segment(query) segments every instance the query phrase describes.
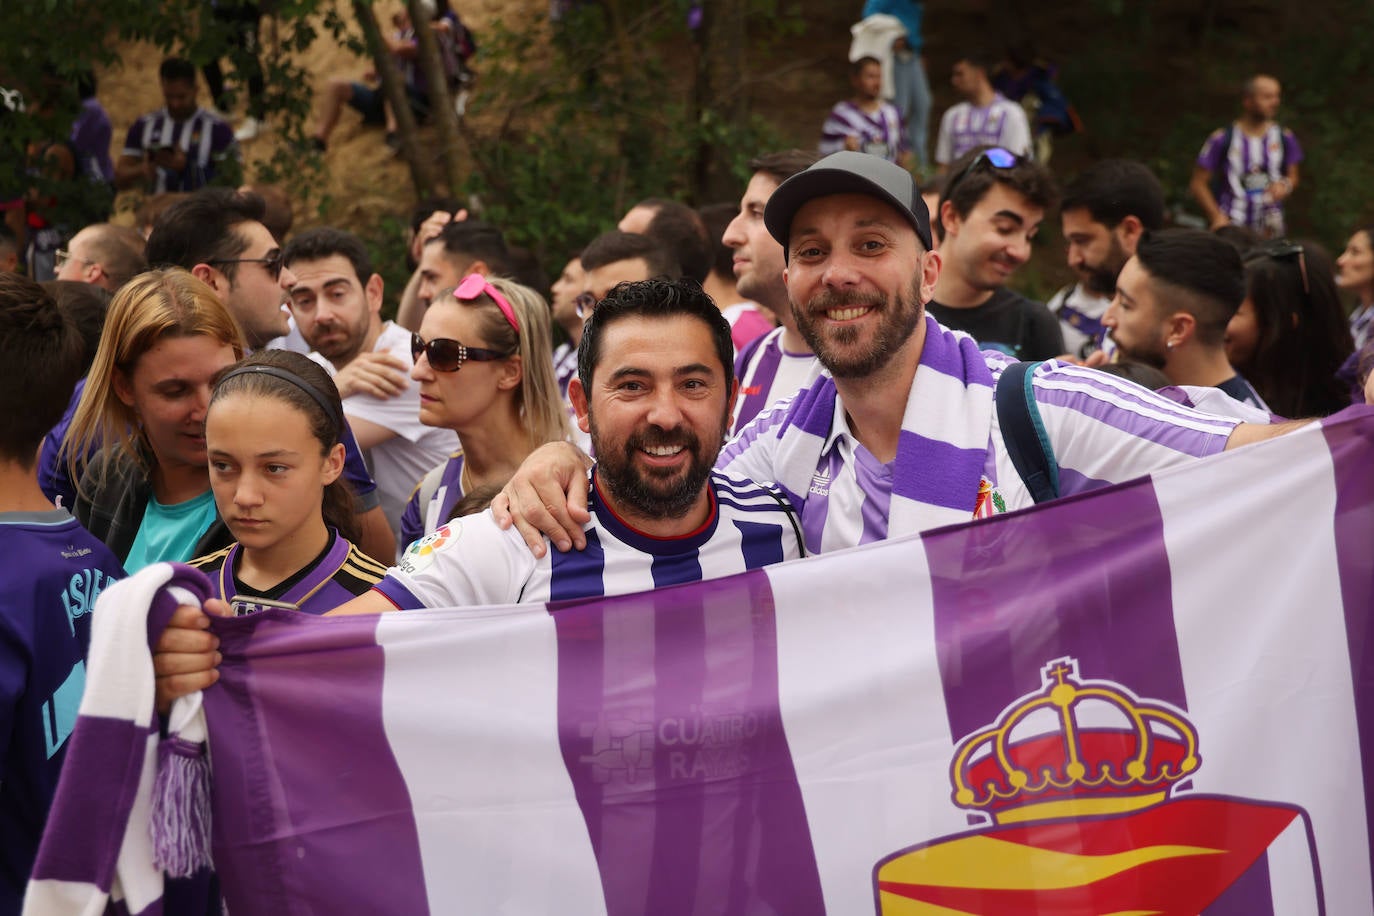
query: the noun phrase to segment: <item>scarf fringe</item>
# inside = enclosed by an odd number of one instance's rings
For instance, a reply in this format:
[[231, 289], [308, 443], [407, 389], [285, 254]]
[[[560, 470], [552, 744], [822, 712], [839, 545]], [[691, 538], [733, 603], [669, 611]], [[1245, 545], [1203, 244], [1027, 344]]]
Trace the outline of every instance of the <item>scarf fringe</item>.
[[173, 736], [159, 742], [157, 773], [153, 788], [150, 824], [155, 864], [171, 877], [183, 878], [211, 865], [210, 845], [211, 841], [210, 768], [204, 745]]

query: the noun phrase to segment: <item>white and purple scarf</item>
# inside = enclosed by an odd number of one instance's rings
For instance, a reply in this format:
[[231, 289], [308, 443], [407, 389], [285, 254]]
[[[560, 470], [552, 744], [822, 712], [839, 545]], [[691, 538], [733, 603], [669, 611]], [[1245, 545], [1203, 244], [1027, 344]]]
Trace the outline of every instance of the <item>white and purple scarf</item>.
[[[893, 473], [887, 537], [895, 537], [971, 520], [977, 507], [988, 451], [993, 409], [993, 375], [972, 337], [945, 328], [926, 315], [926, 333], [920, 362], [908, 394]], [[804, 501], [831, 430], [839, 397], [833, 380], [828, 375], [798, 394], [788, 409], [776, 455], [777, 481], [797, 505]], [[893, 391], [894, 399], [904, 393]]]
[[[161, 914], [165, 872], [187, 874], [206, 863], [209, 839], [207, 765], [201, 748], [205, 733], [199, 694], [177, 702], [168, 739], [159, 740], [159, 722], [155, 710], [155, 679], [150, 648], [179, 604], [201, 605], [210, 594], [209, 580], [197, 571], [181, 564], [157, 563], [107, 588], [98, 599], [93, 618], [86, 687], [55, 797], [25, 897], [25, 916], [55, 916], [59, 914]], [[183, 806], [167, 806], [169, 780], [183, 779], [191, 771], [201, 771], [180, 786]]]

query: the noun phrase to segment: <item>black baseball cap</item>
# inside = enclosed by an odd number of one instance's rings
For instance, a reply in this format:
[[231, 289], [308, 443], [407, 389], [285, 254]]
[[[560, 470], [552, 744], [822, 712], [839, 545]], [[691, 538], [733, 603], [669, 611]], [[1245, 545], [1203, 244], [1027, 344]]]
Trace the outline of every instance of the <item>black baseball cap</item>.
[[789, 178], [776, 188], [765, 207], [764, 220], [769, 233], [783, 246], [786, 259], [791, 222], [797, 211], [807, 202], [818, 197], [846, 193], [857, 193], [875, 197], [891, 205], [906, 218], [927, 250], [932, 249], [928, 210], [913, 177], [904, 167], [874, 155], [852, 151], [841, 151], [822, 158], [813, 165]]

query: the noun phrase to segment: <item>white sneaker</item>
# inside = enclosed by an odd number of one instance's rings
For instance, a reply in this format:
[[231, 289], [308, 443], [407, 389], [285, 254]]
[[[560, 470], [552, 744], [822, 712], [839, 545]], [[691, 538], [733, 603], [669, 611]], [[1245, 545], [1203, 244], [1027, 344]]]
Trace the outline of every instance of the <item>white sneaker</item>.
[[264, 128], [264, 126], [256, 117], [248, 116], [235, 132], [234, 136], [236, 141], [245, 141], [257, 138]]

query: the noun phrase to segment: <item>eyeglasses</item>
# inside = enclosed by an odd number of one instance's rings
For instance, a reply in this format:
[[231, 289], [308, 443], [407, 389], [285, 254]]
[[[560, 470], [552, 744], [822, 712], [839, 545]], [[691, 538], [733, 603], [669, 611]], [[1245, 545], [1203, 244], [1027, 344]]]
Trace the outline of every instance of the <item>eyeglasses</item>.
[[[461, 301], [471, 301], [484, 294], [495, 302], [510, 325], [518, 334], [520, 330], [514, 311], [508, 300], [484, 276], [475, 273], [465, 276], [455, 289], [453, 294], [455, 298]], [[452, 369], [457, 370], [457, 363]]]
[[426, 355], [432, 369], [439, 372], [457, 372], [465, 361], [495, 361], [508, 358], [512, 353], [483, 348], [469, 347], [456, 340], [444, 338], [437, 338], [426, 342], [416, 333], [411, 334], [411, 352], [413, 360], [418, 361], [422, 354]]
[[[75, 257], [70, 251], [60, 249], [55, 252], [54, 266], [54, 270], [58, 271], [62, 270], [67, 262]], [[85, 265], [95, 264], [96, 262], [90, 259], [82, 258], [75, 258]]]
[[1310, 289], [1304, 249], [1302, 245], [1286, 239], [1276, 239], [1259, 244], [1248, 252], [1244, 260], [1247, 263], [1265, 256], [1274, 260], [1297, 257], [1304, 295], [1310, 297]]
[[574, 298], [573, 302], [578, 318], [585, 318], [591, 313], [599, 299], [593, 294], [589, 292], [583, 292]]
[[956, 186], [982, 164], [986, 163], [999, 170], [1011, 169], [1020, 163], [1020, 157], [1005, 148], [997, 147], [989, 147], [978, 154], [946, 187], [942, 199], [948, 199]]
[[283, 253], [279, 248], [262, 258], [211, 259], [204, 263], [215, 265], [250, 263], [262, 264], [267, 272], [274, 280], [278, 280], [284, 266]]

